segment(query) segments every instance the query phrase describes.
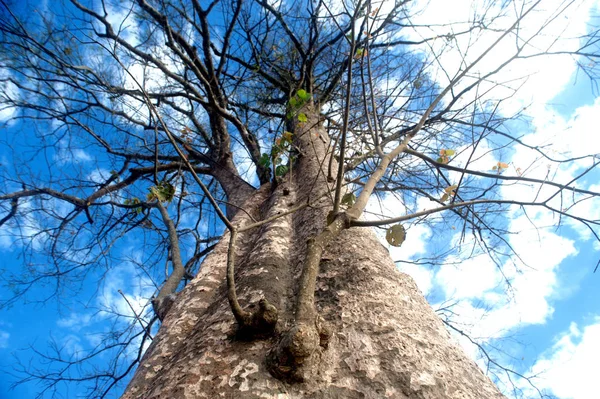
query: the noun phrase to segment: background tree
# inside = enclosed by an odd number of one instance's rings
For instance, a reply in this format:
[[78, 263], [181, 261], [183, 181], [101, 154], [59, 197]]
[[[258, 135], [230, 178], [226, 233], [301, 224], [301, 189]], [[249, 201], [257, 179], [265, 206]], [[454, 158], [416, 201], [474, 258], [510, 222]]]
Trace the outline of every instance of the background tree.
[[[90, 396], [105, 396], [141, 363], [123, 397], [183, 397], [307, 395], [318, 397], [502, 397], [496, 388], [452, 342], [448, 333], [409, 277], [398, 272], [387, 252], [367, 226], [385, 226], [386, 241], [398, 247], [410, 233], [402, 223], [417, 218], [442, 231], [457, 225], [462, 237], [470, 236], [476, 252], [485, 252], [500, 266], [511, 251], [504, 213], [542, 208], [584, 224], [597, 239], [597, 220], [573, 213], [574, 206], [599, 195], [576, 184], [596, 169], [596, 158], [571, 181], [527, 175], [538, 165], [508, 165], [502, 157], [513, 146], [529, 146], [509, 129], [520, 113], [508, 114], [505, 107], [519, 84], [504, 80], [504, 71], [519, 60], [565, 51], [545, 42], [545, 31], [575, 2], [559, 2], [542, 22], [533, 17], [549, 7], [541, 1], [481, 2], [466, 23], [422, 27], [411, 22], [420, 9], [409, 1], [349, 2], [188, 1], [82, 2], [71, 0], [49, 13], [1, 2], [3, 110], [16, 110], [9, 122], [25, 134], [5, 137], [2, 144], [11, 149], [11, 166], [3, 165], [1, 226], [28, 243], [27, 249], [48, 254], [48, 264], [25, 259], [25, 273], [8, 276], [14, 291], [5, 304], [25, 298], [31, 288], [48, 281], [55, 289], [43, 300], [70, 297], [84, 291], [84, 284], [123, 264], [116, 249], [132, 236], [144, 243], [142, 259], [132, 259], [153, 297], [150, 307], [132, 303], [130, 315], [113, 308], [116, 318], [129, 318], [128, 326], [105, 336], [87, 360], [110, 353], [113, 361], [81, 371], [82, 360], [47, 354], [54, 362], [49, 370], [23, 370], [32, 378], [43, 379], [51, 391], [64, 381], [89, 383]], [[365, 215], [370, 197], [387, 194], [397, 196], [402, 206], [396, 214], [379, 217]], [[595, 60], [596, 31], [592, 31], [570, 55]], [[533, 196], [507, 197], [503, 190], [522, 183], [537, 190]], [[474, 167], [483, 146], [496, 158], [487, 172]], [[539, 152], [539, 161], [568, 165], [574, 160], [555, 156], [543, 148], [531, 148]], [[439, 61], [447, 50], [462, 54], [453, 66]], [[93, 159], [93, 164], [65, 167], [67, 159]], [[510, 372], [490, 359], [490, 376]], [[581, 68], [595, 79], [594, 61]]]

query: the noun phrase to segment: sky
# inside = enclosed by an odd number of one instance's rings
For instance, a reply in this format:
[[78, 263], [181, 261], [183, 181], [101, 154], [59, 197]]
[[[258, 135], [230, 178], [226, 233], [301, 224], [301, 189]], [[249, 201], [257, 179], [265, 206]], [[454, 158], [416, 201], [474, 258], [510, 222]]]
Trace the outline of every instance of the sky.
[[[538, 209], [526, 215], [515, 207], [505, 220], [510, 230], [518, 233], [507, 238], [521, 258], [505, 258], [501, 270], [486, 256], [468, 257], [472, 242], [461, 238], [459, 229], [449, 226], [442, 235], [426, 224], [407, 223], [407, 239], [400, 248], [388, 247], [401, 270], [410, 273], [435, 310], [450, 309], [453, 313], [453, 322], [483, 345], [495, 359], [522, 374], [536, 376], [531, 380], [536, 388], [559, 399], [590, 399], [596, 392], [597, 360], [600, 356], [600, 272], [592, 273], [600, 257], [600, 246], [580, 225], [564, 221], [559, 228], [557, 216]], [[102, 333], [110, 329], [110, 322], [103, 309], [112, 309], [124, 314], [143, 311], [147, 299], [153, 292], [152, 284], [137, 273], [135, 263], [143, 258], [139, 244], [133, 239], [121, 249], [125, 260], [122, 268], [108, 272], [104, 285], [82, 284], [83, 299], [56, 303], [27, 304], [19, 303], [0, 311], [0, 372], [12, 372], [16, 365], [15, 355], [27, 364], [35, 349], [44, 352], [52, 348], [49, 342], [53, 340], [65, 353], [75, 356], [98, 343]], [[535, 58], [515, 65], [497, 79], [509, 81], [514, 77], [530, 76], [502, 110], [506, 115], [528, 104], [526, 113], [529, 123], [514, 124], [524, 142], [534, 145], [547, 145], [559, 155], [576, 156], [600, 154], [600, 140], [597, 136], [600, 101], [587, 78], [577, 70], [575, 58]], [[524, 168], [528, 177], [543, 178], [550, 170], [556, 181], [566, 183], [590, 163], [589, 159], [563, 167], [539, 161], [533, 152], [522, 147], [512, 149], [503, 161], [512, 166], [503, 173], [517, 174], [516, 168]], [[543, 49], [547, 44], [542, 41], [559, 33], [566, 39], [584, 33], [589, 25], [598, 22], [589, 16], [598, 13], [599, 1], [587, 1], [551, 26], [536, 46]], [[437, 20], [441, 23], [465, 20], [473, 10], [473, 2], [465, 0], [430, 0], [413, 22]], [[0, 269], [14, 270], [21, 267], [21, 247], [0, 229]], [[27, 382], [13, 390], [8, 389], [13, 377], [0, 378], [0, 399], [32, 398], [40, 387]], [[505, 186], [500, 193], [505, 198], [530, 198], [548, 187], [526, 186]], [[407, 263], [455, 247], [462, 249], [447, 256], [445, 265], [434, 268]], [[373, 200], [368, 209], [376, 213], [392, 214], [404, 206], [395, 198], [389, 195], [381, 203]], [[478, 150], [479, 161], [470, 167], [488, 171], [499, 161], [483, 144]], [[576, 205], [573, 211], [600, 219], [600, 202], [587, 201]], [[455, 334], [456, 339], [472, 357], [485, 367], [480, 350], [463, 336]], [[447, 51], [440, 54], [440, 63], [449, 69], [461, 61], [456, 52]], [[600, 192], [600, 175], [596, 173], [580, 183], [582, 187]], [[508, 54], [501, 46], [480, 68], [485, 70]], [[539, 12], [534, 18], [548, 18], [563, 2], [545, 1], [547, 13]], [[528, 397], [536, 397], [536, 390], [525, 381], [517, 379], [514, 383]], [[499, 374], [497, 383], [509, 395], [513, 387], [506, 374]], [[458, 47], [472, 45], [474, 54], [492, 39], [484, 37], [475, 43], [458, 43]], [[90, 155], [84, 152], [71, 155], [73, 164], [90, 162]], [[428, 73], [442, 85], [446, 77], [434, 64]], [[44, 298], [46, 287], [34, 287], [32, 298]], [[8, 124], [0, 134], [14, 134], [21, 126]], [[0, 121], [6, 121], [13, 115], [10, 111], [0, 111]], [[61, 391], [64, 397], [76, 397], [79, 391]], [[574, 42], [566, 40], [554, 45], [569, 48]], [[0, 147], [0, 161], [11, 156]], [[458, 165], [465, 160], [458, 155], [454, 161]], [[418, 208], [425, 209], [432, 204], [420, 203]], [[426, 34], [417, 30], [413, 37]]]
[[[509, 229], [519, 233], [509, 237], [509, 242], [521, 259], [506, 259], [501, 271], [486, 255], [467, 259], [456, 256], [456, 264], [449, 263], [437, 269], [401, 262], [400, 268], [413, 276], [422, 291], [436, 310], [450, 305], [457, 325], [472, 337], [477, 337], [487, 350], [499, 349], [493, 356], [519, 373], [537, 376], [531, 380], [544, 394], [552, 394], [561, 399], [581, 399], [594, 397], [596, 376], [595, 360], [600, 354], [600, 291], [598, 287], [598, 274], [592, 273], [600, 254], [598, 243], [579, 224], [565, 223], [558, 229], [558, 218], [549, 212], [535, 211], [525, 215], [515, 208], [508, 217]], [[600, 140], [597, 135], [597, 123], [600, 112], [600, 97], [595, 96], [588, 80], [577, 70], [574, 59], [543, 57], [537, 60], [519, 63], [502, 73], [504, 79], [526, 75], [530, 76], [502, 111], [507, 114], [521, 106], [530, 104], [525, 113], [530, 123], [516, 126], [524, 142], [534, 145], [549, 145], [553, 153], [573, 157], [600, 153]], [[557, 181], [566, 183], [591, 164], [590, 160], [574, 162], [565, 168], [537, 161], [536, 154], [522, 147], [514, 149], [503, 161], [514, 167], [504, 172], [515, 174], [517, 166], [530, 165], [525, 176], [542, 178], [550, 170]], [[389, 248], [394, 259], [419, 259], [442, 247], [446, 241], [436, 239], [437, 233], [423, 224], [409, 225], [406, 242], [399, 248]], [[590, 18], [591, 13], [597, 13], [598, 2], [591, 1], [584, 4], [550, 27], [550, 33], [561, 31], [564, 38], [577, 36], [597, 20]], [[435, 1], [428, 1], [421, 17], [424, 22], [437, 19], [439, 23], [461, 20], [473, 6], [471, 1]], [[505, 186], [501, 192], [503, 198], [533, 199], [541, 188], [537, 186]], [[479, 159], [471, 168], [488, 171], [497, 161], [484, 145], [476, 155]], [[464, 337], [455, 334], [467, 352], [485, 368], [482, 353]], [[596, 199], [581, 206], [575, 213], [599, 218], [600, 203]], [[388, 214], [403, 205], [391, 196], [383, 202], [384, 211], [373, 203], [373, 212]], [[482, 68], [488, 68], [511, 51], [500, 46]], [[458, 53], [444, 52], [439, 63], [446, 67], [460, 61]], [[598, 190], [600, 176], [596, 173], [577, 186]], [[546, 18], [563, 2], [545, 2], [548, 13], [541, 12], [533, 18]], [[536, 391], [523, 380], [516, 383], [526, 396], [536, 397]], [[498, 383], [505, 393], [511, 393], [511, 385], [506, 375], [500, 375]], [[461, 241], [457, 232], [450, 242], [469, 250], [469, 240]], [[557, 45], [562, 49], [572, 48], [573, 42], [566, 41]], [[489, 41], [484, 38], [474, 46], [484, 48]], [[546, 48], [543, 35], [535, 47]], [[444, 75], [433, 69], [430, 74], [445, 79]], [[510, 279], [511, 286], [507, 287], [504, 278]], [[422, 208], [432, 207], [424, 202]]]

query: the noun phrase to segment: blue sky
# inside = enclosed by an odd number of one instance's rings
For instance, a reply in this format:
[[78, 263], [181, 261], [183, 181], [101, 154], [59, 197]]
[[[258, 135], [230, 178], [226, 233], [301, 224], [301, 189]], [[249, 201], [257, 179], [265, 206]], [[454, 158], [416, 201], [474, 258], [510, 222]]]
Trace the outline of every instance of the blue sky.
[[[459, 262], [434, 269], [402, 263], [400, 267], [412, 275], [435, 308], [453, 303], [454, 319], [462, 329], [475, 337], [488, 349], [498, 348], [506, 354], [495, 352], [496, 358], [520, 373], [538, 375], [533, 381], [540, 390], [560, 398], [580, 399], [593, 397], [595, 374], [594, 360], [600, 353], [600, 292], [598, 288], [598, 274], [592, 274], [600, 253], [598, 243], [577, 224], [565, 223], [558, 227], [558, 217], [542, 210], [534, 210], [526, 217], [517, 209], [511, 209], [505, 222], [514, 233], [507, 239], [524, 262], [514, 257], [503, 259], [503, 272], [512, 284], [508, 287], [495, 265], [486, 256], [467, 259], [459, 254], [451, 254], [446, 260]], [[535, 61], [519, 63], [503, 72], [507, 78], [531, 74], [519, 91], [502, 107], [505, 114], [525, 105], [525, 121], [510, 126], [525, 143], [546, 146], [551, 155], [576, 156], [600, 154], [600, 141], [597, 136], [597, 117], [600, 113], [600, 98], [595, 96], [590, 82], [576, 67], [573, 58], [543, 57]], [[515, 175], [517, 167], [527, 168], [526, 176], [542, 178], [548, 173], [564, 184], [591, 164], [593, 160], [561, 166], [537, 159], [533, 152], [521, 147], [512, 147], [510, 151], [499, 155], [487, 148], [479, 148], [475, 169], [490, 170], [501, 155], [512, 167], [504, 172]], [[393, 259], [417, 259], [441, 248], [448, 242], [459, 244], [458, 235], [449, 238], [425, 225], [413, 225], [402, 248], [391, 248]], [[590, 13], [597, 13], [598, 2], [586, 2], [572, 12], [552, 29], [560, 29], [564, 38], [580, 34], [598, 21], [589, 18]], [[467, 1], [447, 2], [430, 1], [421, 19], [428, 22], [439, 18], [440, 23], [459, 20], [472, 4]], [[524, 186], [506, 186], [499, 191], [503, 198], [531, 199], [546, 188]], [[573, 213], [598, 218], [598, 200], [588, 201]], [[600, 174], [596, 171], [576, 185], [597, 191]], [[441, 64], [447, 67], [461, 58], [450, 52], [441, 54]], [[383, 204], [389, 214], [403, 205], [390, 196]], [[473, 345], [459, 337], [461, 344], [475, 358], [482, 356]], [[510, 393], [510, 384], [504, 376], [500, 376], [498, 383], [506, 393]], [[536, 397], [535, 392], [520, 381], [519, 385], [527, 396]], [[505, 55], [502, 47], [495, 50], [493, 58], [501, 58]], [[542, 12], [534, 18], [545, 18], [550, 14]], [[440, 72], [433, 69], [430, 74], [435, 77]], [[425, 208], [433, 206], [424, 202], [420, 207]], [[543, 37], [537, 47], [544, 48]], [[468, 248], [468, 239], [460, 245]], [[453, 162], [461, 164], [458, 156]], [[563, 43], [566, 49], [573, 44]]]
[[[400, 268], [413, 276], [435, 309], [453, 302], [454, 322], [480, 341], [498, 361], [520, 373], [537, 376], [533, 381], [539, 389], [560, 399], [588, 399], [597, 391], [595, 384], [597, 359], [600, 355], [600, 271], [594, 275], [593, 270], [600, 257], [600, 245], [578, 225], [567, 222], [557, 229], [557, 217], [545, 211], [533, 211], [528, 218], [517, 209], [512, 209], [504, 221], [515, 233], [508, 239], [525, 262], [505, 257], [503, 271], [513, 286], [508, 287], [494, 264], [485, 256], [469, 258], [469, 240], [461, 241], [457, 230], [446, 228], [441, 235], [435, 227], [423, 224], [409, 224], [406, 242], [399, 248], [389, 247], [394, 260], [414, 260], [443, 249], [461, 247], [446, 258], [448, 265], [432, 268], [415, 264], [399, 263]], [[66, 297], [62, 302], [26, 303], [20, 301], [0, 312], [0, 369], [10, 373], [15, 367], [15, 356], [34, 367], [40, 364], [32, 348], [46, 353], [50, 348], [49, 340], [53, 339], [67, 356], [75, 356], [98, 345], [101, 333], [109, 331], [113, 322], [107, 315], [109, 308], [129, 316], [132, 306], [138, 313], [147, 310], [147, 300], [154, 292], [153, 283], [136, 269], [135, 262], [143, 259], [143, 238], [131, 236], [116, 251], [116, 257], [123, 262], [119, 269], [111, 270], [99, 286], [96, 281], [100, 274], [89, 276], [77, 297]], [[597, 133], [600, 98], [595, 96], [588, 79], [577, 71], [575, 59], [567, 57], [535, 59], [508, 69], [502, 79], [533, 74], [501, 110], [507, 114], [529, 104], [526, 113], [527, 121], [513, 125], [526, 142], [551, 146], [550, 151], [571, 156], [600, 154], [600, 140]], [[557, 182], [566, 182], [586, 165], [549, 165], [524, 148], [513, 148], [503, 160], [512, 166], [505, 173], [516, 173], [516, 167], [528, 167], [527, 177], [543, 177], [550, 168]], [[471, 1], [432, 0], [420, 17], [430, 24], [437, 19], [441, 22], [460, 21], [470, 12]], [[554, 29], [566, 38], [584, 33], [592, 13], [598, 13], [596, 1], [585, 1]], [[22, 268], [22, 244], [12, 238], [11, 231], [4, 226], [0, 231], [0, 269], [16, 271]], [[10, 378], [0, 378], [0, 399], [33, 397], [40, 387], [32, 381], [9, 391]], [[393, 215], [405, 206], [394, 197], [388, 195], [383, 202], [383, 210], [374, 200], [369, 211]], [[78, 152], [63, 164], [65, 168], [93, 168], [92, 154]], [[500, 191], [507, 198], [528, 198], [541, 187], [507, 186]], [[473, 166], [488, 172], [499, 159], [483, 145], [479, 148], [481, 159]], [[579, 204], [573, 210], [600, 220], [600, 203], [596, 200]], [[600, 191], [600, 174], [596, 172], [580, 183], [580, 187]], [[460, 59], [454, 51], [442, 53], [440, 63], [450, 70]], [[478, 349], [462, 337], [456, 336], [466, 351], [483, 365]], [[0, 132], [7, 137], [22, 133], [23, 125], [9, 123]], [[34, 287], [27, 298], [31, 302], [46, 296], [50, 287]], [[60, 386], [60, 394], [68, 398], [84, 394], [75, 387]], [[12, 154], [0, 145], [0, 163], [9, 164]], [[515, 383], [529, 397], [535, 397], [535, 392], [522, 380]], [[442, 71], [433, 67], [428, 73], [441, 84], [445, 83]], [[498, 383], [505, 392], [510, 393], [510, 385], [505, 375], [500, 375]], [[9, 110], [0, 112], [0, 122], [8, 121], [14, 114]], [[126, 317], [115, 322], [124, 329], [131, 320]], [[33, 254], [32, 262], [44, 262], [43, 257]], [[98, 356], [97, 365], [107, 361], [107, 356]], [[498, 48], [496, 56], [501, 59], [503, 50]], [[462, 160], [459, 154], [454, 161], [458, 166]], [[549, 0], [547, 9], [552, 10], [554, 2]], [[420, 202], [421, 209], [432, 205]], [[414, 31], [415, 38], [424, 32]]]

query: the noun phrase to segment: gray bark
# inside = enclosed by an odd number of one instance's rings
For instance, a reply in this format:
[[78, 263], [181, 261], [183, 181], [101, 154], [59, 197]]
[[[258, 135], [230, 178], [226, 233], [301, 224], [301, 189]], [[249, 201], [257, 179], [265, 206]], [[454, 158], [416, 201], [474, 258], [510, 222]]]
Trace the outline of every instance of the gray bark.
[[[266, 354], [280, 341], [277, 335], [263, 340], [243, 341], [236, 339], [236, 323], [228, 303], [225, 278], [229, 236], [228, 232], [204, 262], [198, 276], [179, 294], [123, 396], [127, 399], [180, 398], [431, 398], [503, 398], [495, 386], [454, 342], [411, 278], [397, 270], [387, 251], [368, 228], [352, 228], [342, 232], [326, 249], [321, 259], [315, 293], [316, 309], [332, 331], [326, 348], [308, 358], [302, 383], [286, 383], [272, 376], [266, 368]], [[329, 197], [321, 195], [327, 184], [326, 177], [318, 172], [326, 158], [327, 139], [322, 130], [311, 127], [316, 119], [311, 117], [307, 125], [296, 130], [302, 153], [292, 178], [287, 175], [274, 192], [266, 185], [252, 195], [233, 221], [239, 226], [282, 213], [312, 196], [311, 206], [256, 229], [239, 234], [236, 252], [236, 281], [240, 303], [250, 311], [264, 297], [279, 310], [278, 334], [285, 332], [293, 323], [299, 279], [306, 255], [307, 240], [322, 230], [331, 207]]]

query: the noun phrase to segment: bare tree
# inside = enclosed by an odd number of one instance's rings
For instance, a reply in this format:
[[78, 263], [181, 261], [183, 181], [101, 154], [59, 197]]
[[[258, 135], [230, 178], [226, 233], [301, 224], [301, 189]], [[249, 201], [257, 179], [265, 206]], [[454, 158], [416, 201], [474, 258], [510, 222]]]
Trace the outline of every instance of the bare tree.
[[[79, 293], [81, 280], [104, 277], [102, 271], [120, 268], [119, 244], [133, 235], [144, 242], [144, 255], [136, 266], [156, 286], [149, 313], [132, 305], [126, 328], [107, 337], [87, 358], [65, 359], [59, 352], [44, 355], [59, 362], [56, 371], [29, 370], [29, 377], [43, 380], [50, 393], [62, 382], [88, 383], [90, 397], [104, 397], [139, 365], [123, 396], [127, 398], [200, 397], [319, 397], [502, 398], [494, 384], [463, 354], [409, 276], [398, 272], [388, 253], [368, 227], [384, 227], [389, 244], [400, 247], [407, 234], [405, 222], [416, 219], [433, 224], [451, 223], [500, 265], [511, 250], [502, 216], [512, 209], [545, 209], [586, 226], [597, 239], [598, 221], [571, 212], [572, 206], [600, 195], [577, 184], [597, 167], [597, 159], [590, 154], [588, 167], [569, 182], [528, 176], [528, 165], [512, 167], [501, 159], [502, 150], [527, 145], [506, 126], [521, 114], [507, 115], [502, 108], [519, 86], [502, 78], [503, 71], [515, 61], [550, 54], [592, 59], [580, 67], [594, 79], [597, 31], [578, 39], [582, 47], [566, 52], [537, 46], [536, 41], [574, 2], [565, 2], [533, 29], [530, 21], [545, 6], [543, 1], [484, 2], [464, 24], [416, 25], [413, 2], [243, 1], [70, 1], [39, 13], [0, 1], [1, 80], [6, 89], [0, 96], [2, 111], [16, 110], [8, 123], [21, 127], [27, 134], [3, 138], [15, 166], [2, 165], [3, 183], [0, 189], [1, 227], [26, 243], [28, 249], [48, 254], [49, 264], [28, 264], [26, 273], [9, 277], [15, 293], [5, 304], [25, 297], [35, 284], [53, 283], [48, 299], [59, 299]], [[396, 214], [375, 218], [365, 213], [371, 197], [396, 194], [404, 207]], [[488, 146], [499, 162], [485, 172], [474, 167], [481, 146]], [[501, 190], [514, 185], [540, 187], [532, 198], [506, 198]], [[116, 359], [104, 368], [73, 371], [105, 351]], [[533, 147], [542, 161], [568, 165], [576, 160], [552, 155], [544, 148]], [[452, 50], [463, 56], [455, 66], [440, 62], [443, 52]], [[65, 167], [65, 160], [91, 158], [77, 167]], [[162, 325], [156, 334], [152, 327], [158, 318]], [[434, 205], [421, 209], [423, 198]], [[510, 51], [494, 52], [510, 44]]]

